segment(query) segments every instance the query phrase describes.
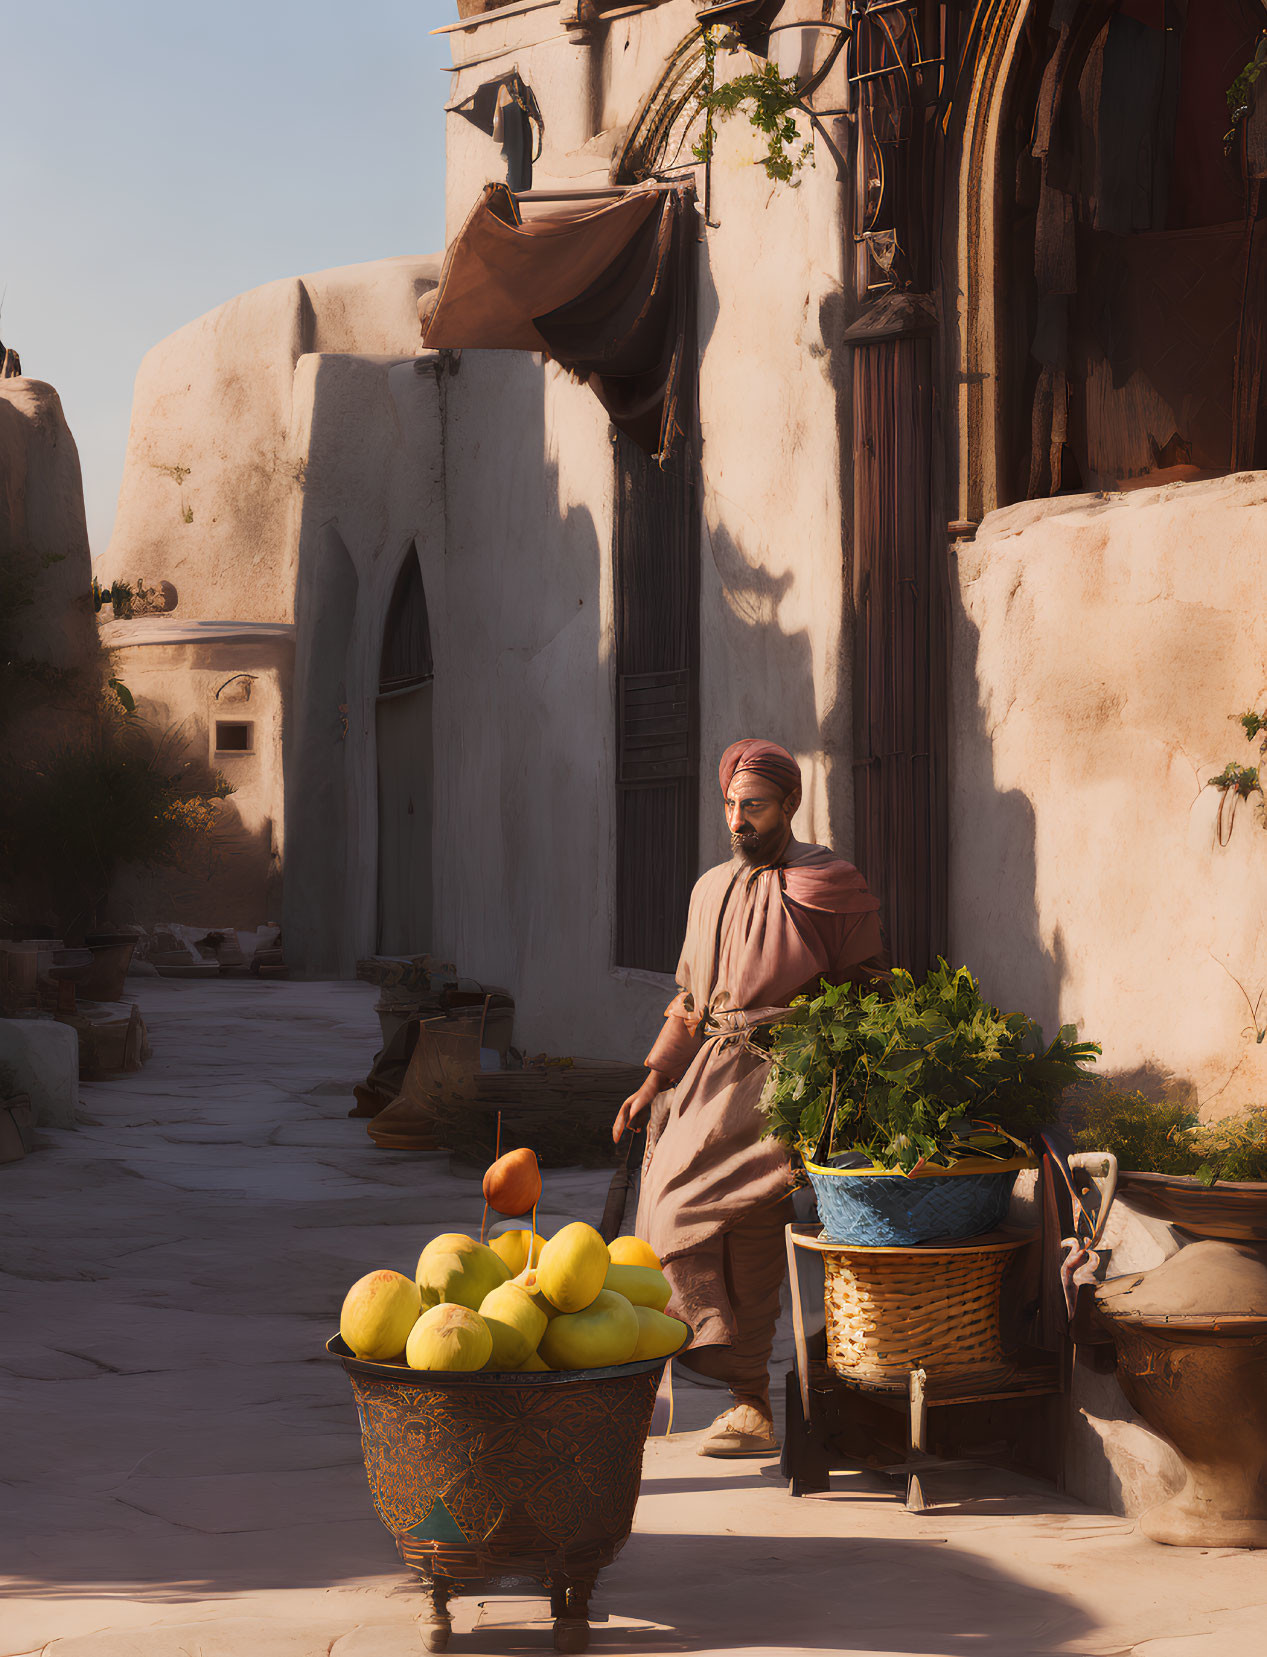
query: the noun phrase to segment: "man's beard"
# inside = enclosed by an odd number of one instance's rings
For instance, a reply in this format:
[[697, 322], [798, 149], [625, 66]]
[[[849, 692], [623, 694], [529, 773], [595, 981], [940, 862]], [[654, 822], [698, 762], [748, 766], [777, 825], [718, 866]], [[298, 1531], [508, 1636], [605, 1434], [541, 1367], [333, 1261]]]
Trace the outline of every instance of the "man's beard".
[[752, 830], [744, 833], [731, 833], [730, 838], [733, 852], [749, 865], [756, 866], [765, 861], [767, 854], [776, 842], [778, 830], [764, 837]]

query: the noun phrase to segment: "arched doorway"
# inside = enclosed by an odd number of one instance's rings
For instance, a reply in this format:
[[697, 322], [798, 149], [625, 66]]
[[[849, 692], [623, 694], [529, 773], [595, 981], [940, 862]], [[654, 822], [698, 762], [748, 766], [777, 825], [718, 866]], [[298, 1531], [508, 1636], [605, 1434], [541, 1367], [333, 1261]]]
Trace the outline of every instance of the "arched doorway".
[[967, 494], [966, 517], [1026, 497], [1125, 488], [1261, 465], [1266, 457], [1263, 399], [1264, 145], [1263, 96], [1250, 94], [1251, 116], [1229, 132], [1229, 91], [1250, 62], [1267, 16], [1261, 0], [1039, 0], [1019, 8], [1010, 30], [1000, 29], [976, 80], [990, 89], [964, 175], [988, 227], [967, 214], [963, 287], [968, 299], [964, 388], [979, 382], [993, 397], [993, 416], [967, 421], [980, 488]]
[[432, 717], [433, 662], [427, 606], [416, 546], [411, 543], [399, 572], [385, 619], [376, 706], [378, 825], [378, 953], [399, 955], [424, 953], [431, 948], [432, 902], [432, 829], [434, 789]]

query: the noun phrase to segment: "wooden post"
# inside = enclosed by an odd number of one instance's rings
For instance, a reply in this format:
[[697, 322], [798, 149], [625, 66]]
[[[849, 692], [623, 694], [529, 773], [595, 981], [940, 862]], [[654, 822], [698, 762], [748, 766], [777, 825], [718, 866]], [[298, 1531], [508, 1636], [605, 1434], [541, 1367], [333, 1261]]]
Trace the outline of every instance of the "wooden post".
[[[921, 1367], [911, 1370], [909, 1377], [909, 1436], [911, 1453], [922, 1460], [927, 1454], [927, 1407], [925, 1389], [927, 1379], [925, 1370]], [[919, 1474], [914, 1472], [908, 1475], [905, 1506], [910, 1511], [923, 1512], [926, 1507]]]

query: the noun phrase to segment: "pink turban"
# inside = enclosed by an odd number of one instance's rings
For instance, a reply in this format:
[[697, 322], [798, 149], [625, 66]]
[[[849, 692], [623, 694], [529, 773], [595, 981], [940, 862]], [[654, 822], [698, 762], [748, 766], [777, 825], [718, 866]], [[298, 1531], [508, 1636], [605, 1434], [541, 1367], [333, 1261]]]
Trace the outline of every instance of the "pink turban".
[[801, 786], [801, 773], [798, 763], [787, 750], [774, 743], [758, 739], [742, 739], [729, 746], [722, 757], [719, 768], [719, 777], [723, 795], [728, 791], [733, 777], [739, 771], [752, 772], [774, 783], [782, 789], [785, 798]]

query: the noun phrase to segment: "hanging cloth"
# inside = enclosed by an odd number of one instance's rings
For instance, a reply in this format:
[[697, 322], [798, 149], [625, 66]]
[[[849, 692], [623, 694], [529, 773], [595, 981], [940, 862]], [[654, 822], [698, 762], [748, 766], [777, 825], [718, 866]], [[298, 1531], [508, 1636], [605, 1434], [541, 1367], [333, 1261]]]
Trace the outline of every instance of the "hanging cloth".
[[592, 387], [615, 425], [663, 464], [681, 434], [680, 388], [691, 320], [691, 252], [686, 191], [638, 186], [615, 200], [541, 204], [521, 200], [503, 184], [489, 184], [447, 252], [438, 288], [420, 307], [423, 342], [429, 347], [526, 350], [545, 353]]

